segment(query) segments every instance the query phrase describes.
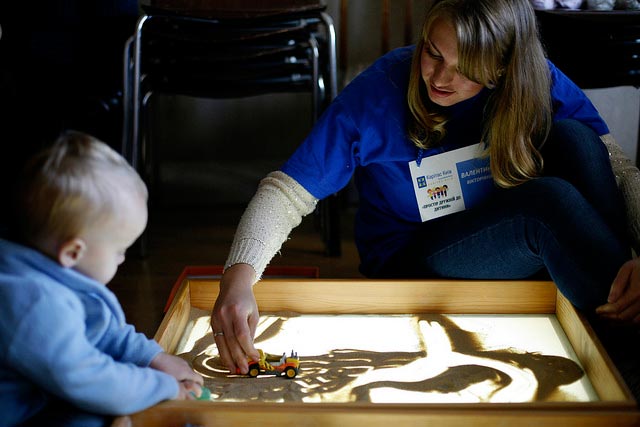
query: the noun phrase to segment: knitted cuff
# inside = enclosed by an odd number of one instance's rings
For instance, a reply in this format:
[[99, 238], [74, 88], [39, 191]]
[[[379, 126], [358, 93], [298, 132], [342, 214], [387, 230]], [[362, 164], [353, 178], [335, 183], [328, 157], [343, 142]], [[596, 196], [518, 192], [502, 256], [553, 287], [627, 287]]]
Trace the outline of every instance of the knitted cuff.
[[260, 279], [265, 268], [272, 258], [279, 250], [288, 237], [292, 229], [300, 224], [302, 217], [312, 212], [316, 207], [317, 199], [292, 178], [280, 171], [269, 173], [260, 183], [256, 193], [245, 210], [239, 223], [225, 268], [238, 263], [245, 263], [251, 265], [256, 273], [256, 282]]
[[225, 270], [233, 265], [240, 263], [250, 264], [255, 269], [255, 281], [257, 282], [261, 277], [265, 269], [271, 258], [270, 254], [265, 251], [265, 243], [255, 239], [245, 238], [234, 242], [233, 249], [230, 253], [225, 265]]
[[612, 169], [625, 202], [627, 221], [627, 226], [631, 241], [632, 246], [637, 254], [640, 253], [640, 172], [630, 159], [628, 159], [621, 148], [611, 135], [605, 135], [601, 137], [609, 153]]

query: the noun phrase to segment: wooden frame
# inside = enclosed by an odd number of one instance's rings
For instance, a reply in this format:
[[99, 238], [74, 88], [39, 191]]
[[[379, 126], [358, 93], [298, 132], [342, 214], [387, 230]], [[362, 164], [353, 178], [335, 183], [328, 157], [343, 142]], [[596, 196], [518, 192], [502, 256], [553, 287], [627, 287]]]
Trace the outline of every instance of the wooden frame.
[[[517, 424], [521, 426], [543, 425], [548, 426], [623, 426], [640, 425], [640, 417], [635, 400], [586, 320], [557, 290], [553, 282], [521, 281], [455, 281], [451, 280], [391, 281], [348, 279], [274, 279], [261, 281], [254, 290], [259, 307], [264, 312], [292, 311], [307, 314], [412, 314], [416, 313], [469, 314], [555, 314], [600, 399], [596, 402], [563, 402], [444, 404], [310, 403], [287, 403], [168, 401], [126, 418], [127, 425], [167, 427], [194, 425], [205, 427], [225, 425], [298, 426], [386, 426], [393, 425], [488, 426]], [[188, 321], [191, 308], [211, 310], [219, 291], [217, 279], [185, 278], [155, 336], [156, 340], [169, 352], [174, 352]]]

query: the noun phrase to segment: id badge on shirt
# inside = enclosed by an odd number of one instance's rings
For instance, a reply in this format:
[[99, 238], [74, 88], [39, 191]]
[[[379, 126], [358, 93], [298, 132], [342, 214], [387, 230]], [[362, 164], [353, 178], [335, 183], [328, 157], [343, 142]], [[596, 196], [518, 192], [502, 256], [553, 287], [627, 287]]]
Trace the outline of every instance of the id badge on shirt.
[[416, 160], [409, 163], [414, 189], [421, 218], [423, 222], [467, 209], [477, 204], [489, 195], [493, 191], [494, 186], [490, 170], [488, 157], [482, 157], [484, 143], [480, 143], [421, 159], [420, 165]]

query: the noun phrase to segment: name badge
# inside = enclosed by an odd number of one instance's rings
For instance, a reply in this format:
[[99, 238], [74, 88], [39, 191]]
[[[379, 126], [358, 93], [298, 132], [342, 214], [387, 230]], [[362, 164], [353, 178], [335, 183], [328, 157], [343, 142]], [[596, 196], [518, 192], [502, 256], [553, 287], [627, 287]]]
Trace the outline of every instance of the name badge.
[[491, 175], [488, 157], [481, 157], [484, 149], [484, 142], [421, 159], [419, 166], [416, 160], [409, 163], [414, 189], [421, 218], [423, 222], [467, 209], [476, 205], [488, 196], [495, 188]]

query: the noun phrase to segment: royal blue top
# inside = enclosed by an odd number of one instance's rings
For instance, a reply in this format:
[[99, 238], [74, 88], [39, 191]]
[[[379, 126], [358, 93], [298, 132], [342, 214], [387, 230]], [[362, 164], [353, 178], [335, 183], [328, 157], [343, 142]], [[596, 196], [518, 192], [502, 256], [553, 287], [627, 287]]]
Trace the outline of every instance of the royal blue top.
[[39, 252], [11, 242], [0, 240], [0, 425], [9, 426], [19, 424], [41, 410], [53, 396], [65, 400], [86, 411], [103, 414], [118, 415], [140, 411], [161, 401], [177, 397], [179, 390], [177, 380], [168, 374], [148, 367], [151, 361], [162, 349], [156, 342], [135, 331], [133, 326], [126, 323], [123, 311], [114, 294], [103, 285], [71, 269], [65, 268]]
[[[408, 163], [417, 159], [420, 151], [408, 137], [407, 120], [410, 115], [407, 103], [407, 92], [414, 45], [393, 50], [379, 59], [350, 83], [327, 108], [306, 139], [282, 167], [282, 171], [292, 177], [316, 198], [322, 199], [344, 188], [355, 173], [355, 183], [359, 193], [359, 205], [355, 227], [355, 240], [361, 259], [360, 270], [367, 276], [375, 265], [381, 265], [394, 253], [407, 243], [421, 222]], [[483, 113], [490, 91], [486, 88], [474, 97], [447, 108], [449, 119], [446, 126], [446, 136], [440, 147], [421, 153], [425, 157], [480, 142], [481, 138]], [[549, 61], [552, 80], [552, 97], [555, 121], [566, 118], [573, 118], [586, 124], [600, 135], [609, 133], [607, 126], [585, 94]]]

